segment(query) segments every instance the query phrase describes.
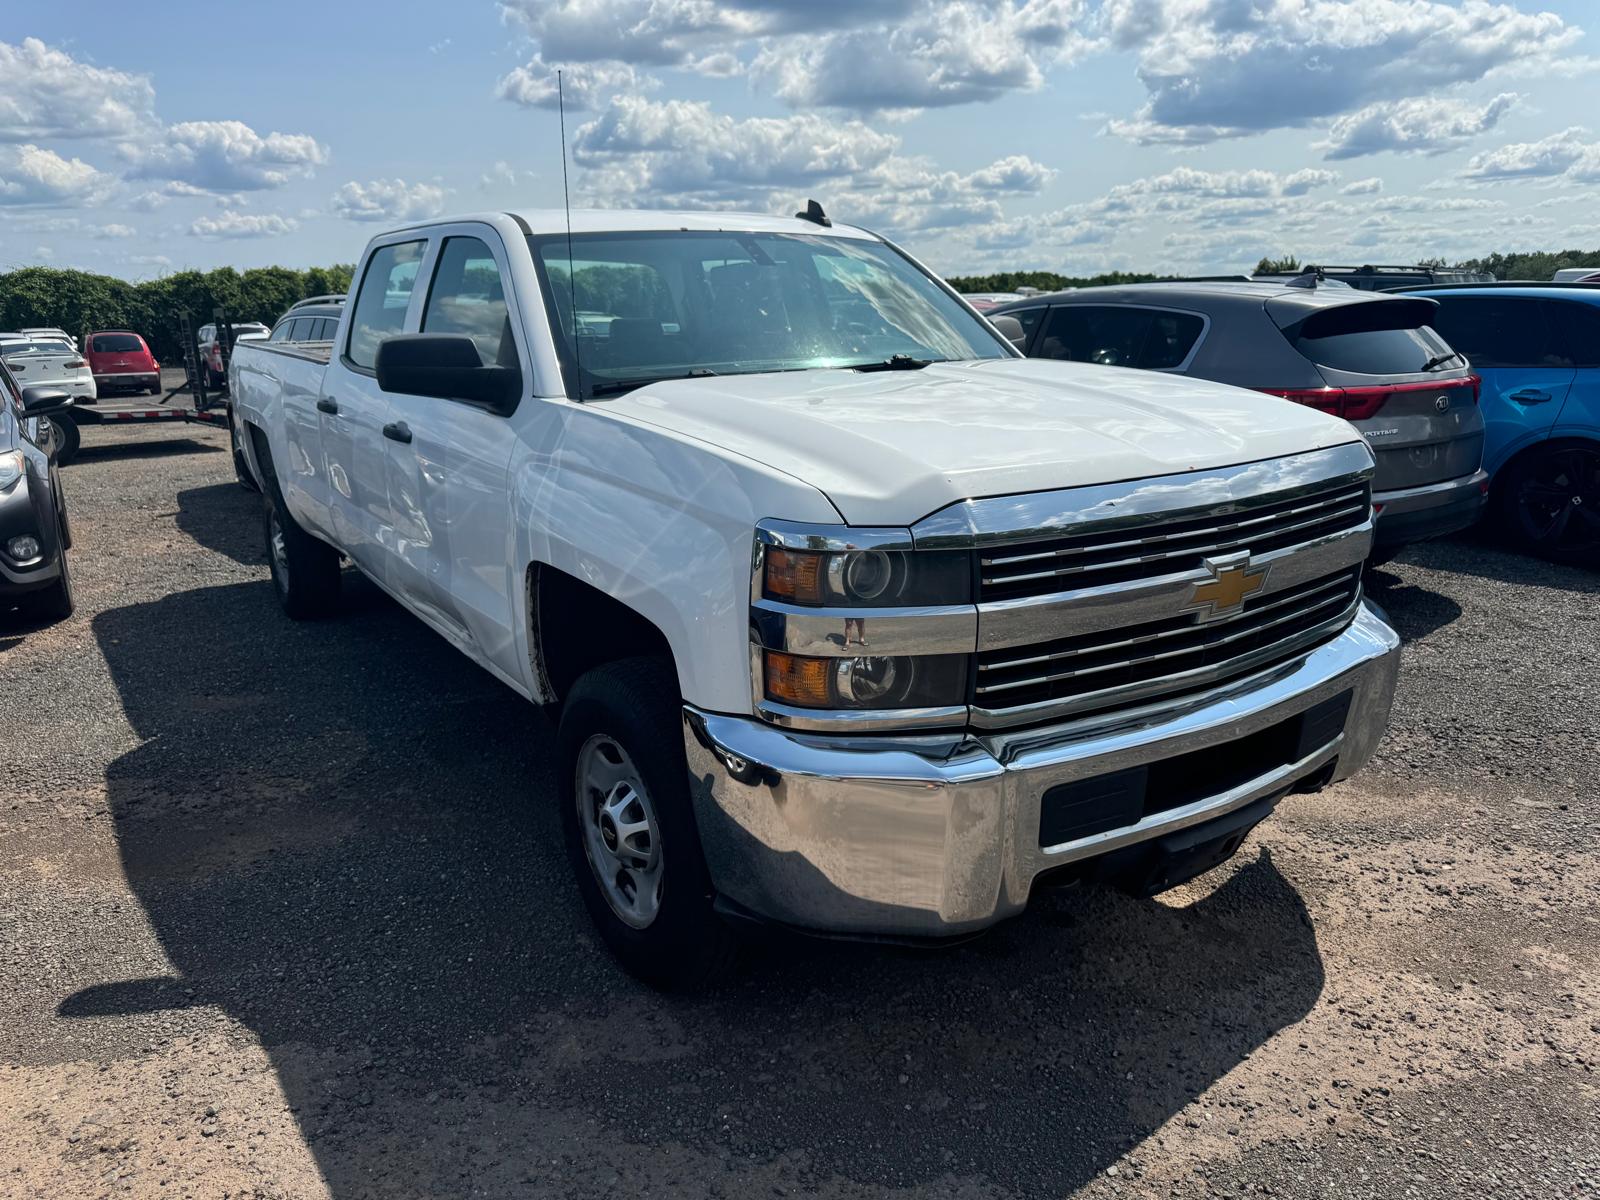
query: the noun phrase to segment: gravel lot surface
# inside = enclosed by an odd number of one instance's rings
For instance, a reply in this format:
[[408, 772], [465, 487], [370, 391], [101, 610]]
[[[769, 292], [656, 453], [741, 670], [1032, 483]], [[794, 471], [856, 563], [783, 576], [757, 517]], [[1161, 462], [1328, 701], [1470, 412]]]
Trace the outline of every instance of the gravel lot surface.
[[703, 999], [665, 998], [640, 989], [614, 968], [590, 931], [571, 887], [551, 799], [550, 734], [531, 709], [356, 577], [340, 619], [297, 625], [280, 616], [263, 563], [258, 499], [234, 485], [224, 435], [205, 429], [86, 432], [81, 460], [63, 472], [75, 525], [79, 615], [56, 628], [0, 627], [7, 765], [0, 787], [0, 1197], [745, 1197], [1600, 1196], [1600, 746], [1600, 575], [1556, 568], [1464, 541], [1419, 547], [1382, 572], [1373, 591], [1407, 637], [1402, 696], [1378, 761], [1352, 784], [1287, 800], [1230, 865], [1156, 902], [1088, 890], [1058, 894], [967, 948], [934, 954], [791, 940], [763, 947], [726, 989]]

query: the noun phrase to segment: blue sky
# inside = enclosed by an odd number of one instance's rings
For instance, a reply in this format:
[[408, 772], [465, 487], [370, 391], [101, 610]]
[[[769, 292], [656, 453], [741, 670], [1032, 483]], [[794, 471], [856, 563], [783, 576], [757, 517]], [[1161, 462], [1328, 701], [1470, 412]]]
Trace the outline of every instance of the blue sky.
[[834, 216], [882, 230], [946, 274], [1001, 269], [1226, 271], [1284, 251], [1329, 262], [1405, 261], [1520, 249], [1600, 246], [1600, 50], [1586, 28], [1600, 17], [1592, 0], [641, 0], [340, 1], [297, 9], [166, 1], [134, 15], [123, 2], [27, 6], [0, 26], [0, 270], [42, 262], [140, 278], [189, 267], [353, 261], [367, 238], [389, 226], [443, 212], [560, 205], [561, 173], [552, 83], [557, 65], [566, 72], [574, 205], [792, 210], [815, 195]]

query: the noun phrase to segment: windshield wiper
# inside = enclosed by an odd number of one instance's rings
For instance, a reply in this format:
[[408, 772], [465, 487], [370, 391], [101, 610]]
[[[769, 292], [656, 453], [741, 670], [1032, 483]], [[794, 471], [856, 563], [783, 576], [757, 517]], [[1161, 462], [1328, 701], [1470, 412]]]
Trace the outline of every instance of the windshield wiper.
[[590, 385], [587, 394], [589, 398], [622, 394], [637, 388], [660, 382], [696, 378], [716, 376], [718, 372], [710, 369], [697, 367], [679, 375], [648, 376], [630, 379], [621, 379], [596, 382]]
[[1424, 372], [1429, 371], [1455, 358], [1460, 358], [1464, 357], [1458, 352], [1453, 351], [1433, 357], [1424, 363], [1420, 369]]
[[939, 360], [927, 359], [919, 359], [904, 353], [892, 354], [887, 360], [854, 365], [847, 369], [863, 372], [906, 370], [920, 370]]

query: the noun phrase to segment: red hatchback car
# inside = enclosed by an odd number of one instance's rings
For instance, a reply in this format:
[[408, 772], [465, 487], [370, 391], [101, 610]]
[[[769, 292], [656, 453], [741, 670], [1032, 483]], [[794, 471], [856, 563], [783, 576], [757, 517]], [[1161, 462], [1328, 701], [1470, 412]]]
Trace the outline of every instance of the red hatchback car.
[[85, 342], [84, 357], [88, 360], [98, 394], [105, 395], [108, 390], [127, 389], [156, 395], [161, 393], [160, 368], [141, 335], [126, 331], [104, 331], [90, 334]]

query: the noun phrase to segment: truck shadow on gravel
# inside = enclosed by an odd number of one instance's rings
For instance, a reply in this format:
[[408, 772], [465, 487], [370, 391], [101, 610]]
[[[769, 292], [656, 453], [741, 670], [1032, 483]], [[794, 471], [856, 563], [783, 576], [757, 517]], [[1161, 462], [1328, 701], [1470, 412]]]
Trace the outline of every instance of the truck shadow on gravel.
[[250, 491], [231, 481], [178, 491], [175, 521], [178, 528], [200, 545], [248, 566], [265, 566], [266, 560], [262, 522], [263, 501], [259, 493]]
[[[399, 609], [360, 587], [342, 618], [300, 625], [282, 619], [267, 581], [188, 591], [98, 614], [93, 627], [140, 744], [109, 767], [106, 783], [125, 873], [176, 973], [158, 980], [110, 980], [61, 999], [61, 1015], [115, 1024], [153, 1010], [215, 1005], [258, 1037], [333, 1197], [745, 1194], [798, 1190], [862, 1198], [905, 1186], [966, 1195], [1060, 1195], [1090, 1180], [1317, 1002], [1325, 977], [1302, 900], [1265, 854], [1247, 843], [1238, 864], [1165, 904], [1088, 890], [1044, 897], [1026, 916], [963, 948], [934, 954], [792, 939], [765, 945], [726, 988], [703, 998], [660, 997], [621, 975], [592, 936], [570, 881], [552, 798], [551, 737], [535, 712]], [[203, 1071], [184, 1084], [191, 1098], [213, 1085], [221, 1132], [242, 1137], [281, 1113], [230, 1109], [231, 1093]]]

